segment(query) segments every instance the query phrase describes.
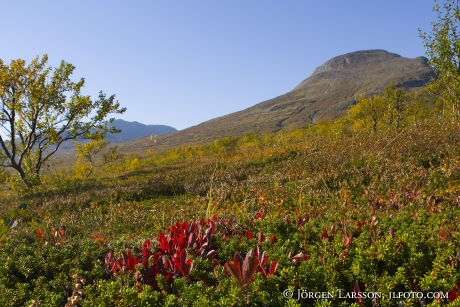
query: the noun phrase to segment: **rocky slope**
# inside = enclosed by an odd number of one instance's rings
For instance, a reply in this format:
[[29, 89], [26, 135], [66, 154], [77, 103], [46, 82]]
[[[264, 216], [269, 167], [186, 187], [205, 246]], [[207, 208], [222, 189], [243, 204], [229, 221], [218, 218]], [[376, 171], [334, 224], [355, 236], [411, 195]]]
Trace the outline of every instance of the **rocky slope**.
[[129, 144], [130, 148], [147, 148], [151, 146], [159, 148], [168, 148], [176, 146], [204, 143], [228, 136], [241, 136], [248, 133], [269, 133], [284, 129], [290, 129], [304, 126], [308, 123], [315, 123], [318, 119], [333, 118], [340, 116], [352, 105], [356, 103], [360, 95], [366, 95], [378, 93], [394, 82], [406, 88], [419, 88], [436, 76], [428, 64], [426, 58], [420, 57], [412, 59], [382, 50], [367, 50], [354, 52], [335, 57], [318, 67], [311, 76], [303, 81], [291, 91], [285, 94], [267, 101], [262, 102], [244, 110], [210, 120], [189, 128], [153, 139], [144, 138]]

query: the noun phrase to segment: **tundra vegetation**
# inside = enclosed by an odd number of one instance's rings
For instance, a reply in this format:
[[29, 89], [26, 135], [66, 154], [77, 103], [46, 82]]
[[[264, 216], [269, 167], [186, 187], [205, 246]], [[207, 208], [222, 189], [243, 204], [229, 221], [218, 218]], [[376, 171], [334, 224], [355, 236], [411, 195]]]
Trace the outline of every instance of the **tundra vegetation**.
[[[151, 151], [117, 157], [96, 167], [95, 153], [99, 152], [99, 145], [79, 149], [81, 156], [74, 167], [53, 167], [41, 173], [41, 184], [24, 190], [15, 184], [16, 175], [4, 172], [0, 211], [0, 300], [4, 306], [400, 306], [460, 306], [460, 127], [458, 123], [458, 100], [457, 76], [435, 80], [422, 91], [409, 92], [393, 84], [380, 95], [363, 98], [341, 118], [271, 135], [249, 134], [240, 138], [226, 138], [207, 145], [181, 147], [162, 152]], [[437, 25], [427, 42], [435, 42], [439, 29]], [[448, 82], [449, 93], [444, 95], [442, 82]], [[458, 5], [450, 14], [458, 20]]]

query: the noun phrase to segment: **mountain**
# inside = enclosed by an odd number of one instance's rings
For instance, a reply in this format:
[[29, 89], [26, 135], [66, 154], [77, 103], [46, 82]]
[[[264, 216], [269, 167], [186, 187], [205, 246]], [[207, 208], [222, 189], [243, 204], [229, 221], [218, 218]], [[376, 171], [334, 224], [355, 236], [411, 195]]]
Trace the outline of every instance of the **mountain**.
[[125, 142], [139, 138], [147, 136], [153, 136], [171, 133], [178, 130], [170, 126], [162, 125], [147, 125], [134, 121], [135, 122], [130, 122], [119, 119], [116, 119], [111, 125], [122, 131], [120, 133], [112, 134], [107, 134], [107, 139], [112, 143], [120, 143]]
[[291, 129], [304, 126], [309, 123], [315, 123], [320, 119], [335, 118], [344, 114], [349, 107], [356, 103], [362, 94], [368, 95], [381, 93], [383, 89], [395, 82], [400, 86], [407, 88], [420, 88], [436, 76], [425, 57], [420, 57], [411, 59], [383, 50], [364, 50], [350, 53], [335, 57], [318, 67], [310, 76], [289, 92], [273, 99], [262, 102], [244, 110], [210, 120], [189, 128], [153, 139], [144, 138], [129, 144], [130, 148], [144, 149], [151, 146], [158, 148], [168, 148], [176, 146], [205, 143], [228, 136], [241, 136], [248, 133], [271, 133], [283, 129]]
[[[178, 130], [170, 126], [162, 125], [147, 125], [134, 121], [135, 122], [130, 122], [119, 119], [115, 119], [111, 125], [122, 131], [120, 133], [112, 134], [108, 133], [106, 136], [106, 140], [107, 140], [112, 144], [117, 144], [129, 142], [139, 138], [146, 137], [155, 137], [159, 135], [165, 134], [172, 133]], [[73, 158], [75, 146], [73, 141], [66, 141], [61, 145], [59, 149], [59, 153], [61, 157], [69, 155]], [[88, 142], [83, 140], [78, 141], [81, 142]]]

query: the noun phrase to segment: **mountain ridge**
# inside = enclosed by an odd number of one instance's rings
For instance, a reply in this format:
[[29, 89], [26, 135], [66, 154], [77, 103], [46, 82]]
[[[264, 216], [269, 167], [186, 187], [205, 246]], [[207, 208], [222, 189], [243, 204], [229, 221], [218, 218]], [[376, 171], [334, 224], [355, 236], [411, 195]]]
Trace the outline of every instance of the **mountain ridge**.
[[249, 133], [265, 134], [274, 132], [284, 129], [295, 129], [322, 119], [336, 118], [344, 114], [347, 109], [358, 101], [360, 95], [371, 95], [380, 93], [392, 83], [396, 83], [400, 86], [411, 89], [417, 89], [429, 82], [436, 75], [425, 57], [408, 58], [380, 49], [356, 51], [334, 57], [317, 67], [312, 74], [290, 91], [274, 98], [261, 102], [242, 110], [215, 118], [185, 129], [150, 140], [145, 138], [130, 142], [128, 146], [132, 148], [168, 148], [185, 145], [208, 143], [221, 138], [230, 136], [239, 137]]
[[178, 130], [170, 126], [164, 125], [153, 125], [145, 124], [135, 121], [127, 121], [120, 119], [116, 119], [109, 125], [115, 127], [121, 131], [120, 133], [112, 134], [107, 134], [107, 140], [113, 143], [120, 143], [130, 141], [139, 138], [147, 136], [152, 136], [165, 134], [172, 133]]

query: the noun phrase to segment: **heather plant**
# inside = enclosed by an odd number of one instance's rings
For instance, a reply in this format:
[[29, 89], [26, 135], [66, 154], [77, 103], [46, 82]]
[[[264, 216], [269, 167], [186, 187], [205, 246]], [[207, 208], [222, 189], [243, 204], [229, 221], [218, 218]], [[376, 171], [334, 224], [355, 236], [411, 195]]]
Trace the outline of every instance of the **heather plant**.
[[40, 304], [48, 306], [64, 306], [72, 292], [73, 285], [72, 274], [82, 274], [90, 281], [103, 279], [107, 276], [102, 262], [99, 258], [102, 251], [97, 245], [90, 242], [83, 242], [79, 243], [55, 238], [55, 234], [46, 235], [39, 232], [35, 238], [30, 237], [6, 242], [2, 248], [3, 263], [0, 269], [0, 296], [3, 306], [26, 306], [36, 304]]

